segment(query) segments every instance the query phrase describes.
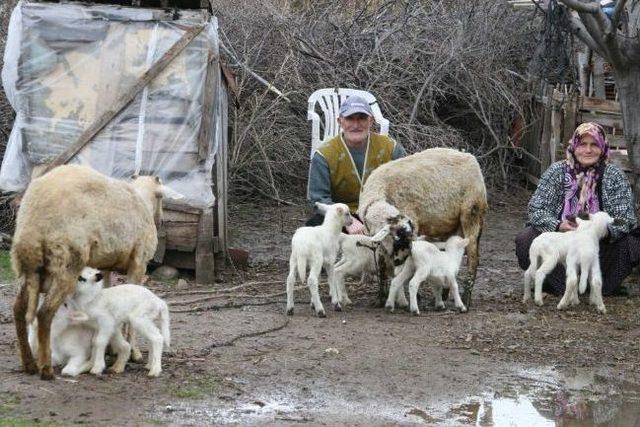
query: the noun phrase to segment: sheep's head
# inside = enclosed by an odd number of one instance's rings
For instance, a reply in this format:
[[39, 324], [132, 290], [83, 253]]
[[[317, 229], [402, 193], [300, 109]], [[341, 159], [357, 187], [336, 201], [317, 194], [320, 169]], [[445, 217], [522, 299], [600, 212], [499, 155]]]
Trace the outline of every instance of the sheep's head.
[[339, 203], [331, 204], [332, 205], [316, 202], [316, 207], [319, 211], [325, 215], [325, 220], [335, 221], [342, 227], [351, 225], [353, 221], [349, 208], [346, 204]]
[[132, 184], [144, 198], [152, 203], [154, 220], [157, 227], [162, 223], [163, 215], [162, 204], [163, 198], [169, 198], [175, 200], [179, 200], [184, 198], [184, 196], [165, 185], [162, 184], [162, 180], [157, 176], [142, 176], [134, 175], [132, 178]]
[[394, 266], [402, 265], [411, 253], [411, 242], [417, 238], [415, 227], [411, 219], [401, 214], [387, 218], [387, 226], [389, 229], [389, 233], [393, 239], [393, 244], [392, 257]]
[[446, 250], [455, 249], [461, 250], [462, 249], [466, 248], [466, 247], [469, 243], [469, 239], [455, 235], [448, 238], [445, 245]]
[[103, 275], [99, 270], [89, 267], [84, 267], [78, 278], [76, 289], [76, 293], [80, 295], [84, 298], [93, 299], [89, 297], [95, 297], [103, 289]]

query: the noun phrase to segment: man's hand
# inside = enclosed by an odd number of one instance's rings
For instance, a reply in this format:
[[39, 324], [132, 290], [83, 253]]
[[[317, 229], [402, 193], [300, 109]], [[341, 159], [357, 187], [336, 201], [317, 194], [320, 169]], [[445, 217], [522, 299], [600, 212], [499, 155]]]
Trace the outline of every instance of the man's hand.
[[564, 220], [559, 224], [558, 229], [558, 231], [563, 232], [575, 230], [577, 228], [577, 224], [574, 222], [568, 220]]
[[351, 235], [352, 234], [366, 234], [366, 229], [364, 225], [364, 224], [354, 217], [352, 222], [350, 226], [346, 226], [347, 233]]

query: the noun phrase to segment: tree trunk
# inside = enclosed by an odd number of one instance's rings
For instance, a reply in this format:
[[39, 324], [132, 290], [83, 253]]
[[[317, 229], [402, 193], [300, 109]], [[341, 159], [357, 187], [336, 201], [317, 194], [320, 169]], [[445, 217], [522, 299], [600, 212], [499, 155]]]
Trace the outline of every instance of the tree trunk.
[[616, 71], [616, 80], [623, 118], [624, 134], [628, 149], [629, 156], [633, 171], [632, 183], [636, 204], [636, 212], [639, 212], [638, 205], [640, 190], [640, 110], [638, 107], [640, 104], [640, 66], [621, 71]]

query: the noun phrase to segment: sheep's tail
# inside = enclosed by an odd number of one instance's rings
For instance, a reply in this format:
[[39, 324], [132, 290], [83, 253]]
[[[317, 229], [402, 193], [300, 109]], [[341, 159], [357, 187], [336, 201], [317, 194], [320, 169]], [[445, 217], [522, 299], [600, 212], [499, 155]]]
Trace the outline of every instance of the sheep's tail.
[[581, 267], [579, 285], [579, 294], [584, 294], [586, 290], [587, 286], [587, 282], [589, 275], [589, 269], [587, 268], [582, 268], [582, 265]]
[[170, 350], [170, 318], [168, 306], [166, 302], [162, 301], [162, 306], [160, 312], [160, 320], [161, 334], [163, 338], [163, 345], [165, 350]]
[[297, 264], [298, 275], [300, 280], [302, 284], [306, 283], [307, 260], [305, 256], [302, 256], [298, 255], [296, 260]]
[[36, 316], [37, 309], [38, 305], [39, 291], [39, 284], [40, 286], [39, 275], [35, 272], [25, 274], [24, 283], [25, 288], [27, 297], [27, 303], [26, 320], [27, 324], [32, 323]]

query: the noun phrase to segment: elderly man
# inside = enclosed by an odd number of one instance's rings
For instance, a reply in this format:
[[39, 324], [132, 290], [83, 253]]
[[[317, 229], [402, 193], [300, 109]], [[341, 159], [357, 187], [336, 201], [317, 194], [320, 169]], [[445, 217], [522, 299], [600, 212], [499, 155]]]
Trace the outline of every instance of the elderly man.
[[[371, 132], [370, 129], [374, 120], [371, 108], [367, 101], [357, 96], [351, 96], [341, 105], [338, 120], [341, 130], [339, 135], [321, 145], [314, 154], [310, 166], [308, 186], [308, 198], [312, 205], [316, 202], [328, 204], [337, 203], [346, 203], [353, 215], [357, 210], [361, 187], [374, 169], [383, 164], [406, 155], [404, 148], [391, 138]], [[354, 216], [354, 222], [345, 230], [350, 234], [364, 234], [366, 230], [360, 219]], [[324, 216], [316, 211], [305, 225], [312, 226], [321, 224]]]

